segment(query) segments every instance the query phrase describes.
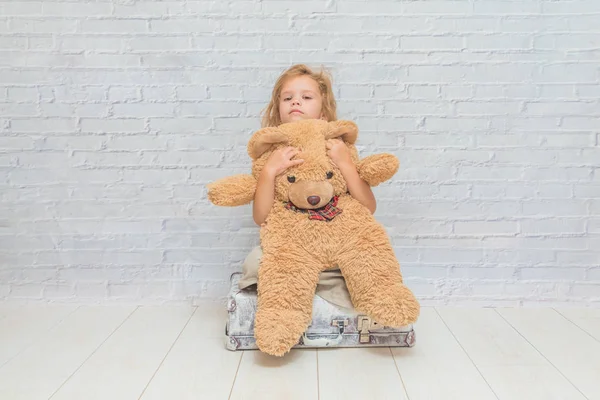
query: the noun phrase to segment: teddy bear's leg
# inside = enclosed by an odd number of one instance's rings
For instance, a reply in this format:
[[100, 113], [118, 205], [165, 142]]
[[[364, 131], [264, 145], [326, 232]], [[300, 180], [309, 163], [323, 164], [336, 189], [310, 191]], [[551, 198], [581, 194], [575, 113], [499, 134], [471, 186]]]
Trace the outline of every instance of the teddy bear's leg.
[[308, 255], [283, 249], [271, 251], [265, 249], [261, 262], [258, 275], [258, 301], [254, 332], [257, 345], [262, 352], [277, 356], [282, 356], [298, 343], [299, 339], [310, 323], [312, 318], [312, 306], [321, 268], [317, 262]]
[[416, 321], [420, 311], [420, 306], [413, 293], [404, 285], [400, 271], [400, 267], [386, 233], [381, 227], [375, 226], [356, 237], [337, 257], [340, 269], [346, 281], [356, 311], [364, 312], [380, 323], [389, 326], [406, 326]]

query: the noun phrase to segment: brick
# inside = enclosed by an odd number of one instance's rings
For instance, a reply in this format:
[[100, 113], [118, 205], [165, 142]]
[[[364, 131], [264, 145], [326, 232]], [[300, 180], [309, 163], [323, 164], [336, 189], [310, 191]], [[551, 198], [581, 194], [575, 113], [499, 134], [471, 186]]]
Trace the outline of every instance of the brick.
[[[28, 45], [28, 37], [4, 36], [0, 36], [0, 50], [13, 50], [26, 49]], [[2, 22], [0, 22], [0, 34], [2, 31]]]
[[18, 298], [31, 299], [42, 299], [43, 294], [44, 284], [38, 283], [18, 283], [10, 286], [10, 292], [9, 294], [11, 298], [20, 299]]
[[187, 50], [192, 48], [192, 39], [188, 36], [150, 36], [143, 37], [137, 36], [133, 37], [127, 42], [133, 51], [164, 51]]
[[596, 34], [591, 34], [572, 33], [568, 34], [550, 34], [537, 36], [534, 40], [534, 47], [541, 49], [574, 49], [597, 48], [600, 41], [600, 37]]
[[141, 33], [148, 32], [148, 24], [145, 20], [137, 19], [115, 19], [111, 20], [103, 19], [86, 19], [81, 21], [80, 26], [80, 32], [85, 33], [108, 33], [106, 32], [115, 33]]
[[46, 133], [50, 132], [61, 133], [70, 133], [75, 131], [76, 129], [77, 120], [73, 118], [39, 118], [21, 119], [13, 118], [10, 125], [13, 132], [24, 133]]
[[[426, 3], [416, 2], [408, 2], [402, 4], [402, 13], [406, 15], [415, 14], [436, 14], [447, 15], [458, 14], [460, 15], [472, 13], [472, 6], [470, 3], [462, 1], [439, 1], [433, 0]], [[381, 10], [385, 12], [386, 7]]]
[[497, 267], [465, 267], [455, 266], [451, 268], [449, 275], [451, 279], [467, 279], [480, 281], [481, 280], [505, 280], [513, 278], [516, 269], [512, 267], [502, 266], [501, 268]]
[[145, 131], [145, 123], [144, 119], [125, 118], [113, 119], [105, 119], [83, 118], [81, 120], [81, 128], [83, 132], [102, 133], [137, 133]]
[[384, 103], [386, 114], [407, 116], [420, 115], [433, 115], [442, 116], [450, 113], [450, 103], [434, 102], [418, 102], [415, 101], [411, 102], [388, 102]]
[[[175, 88], [176, 98], [180, 100], [203, 100], [208, 98], [209, 89], [207, 85], [191, 86], [187, 86]], [[226, 99], [233, 95], [233, 97], [240, 96], [239, 87], [235, 86], [236, 87], [211, 87], [210, 90], [211, 98], [218, 99], [222, 97]]]
[[107, 16], [111, 15], [111, 4], [100, 2], [96, 3], [92, 2], [79, 3], [59, 2], [53, 2], [45, 1], [42, 5], [42, 14], [45, 16], [83, 16], [87, 17], [92, 16]]
[[542, 201], [531, 201], [523, 203], [523, 215], [532, 215], [553, 217], [562, 216], [566, 216], [573, 217], [577, 216], [581, 217], [587, 214], [587, 207], [585, 202], [581, 200], [559, 200], [561, 201], [553, 200], [546, 200]]
[[88, 298], [97, 300], [98, 299], [104, 299], [108, 296], [107, 287], [106, 283], [81, 282], [77, 282], [75, 286], [75, 294], [76, 298], [81, 299]]
[[596, 117], [565, 117], [561, 119], [560, 126], [564, 129], [569, 130], [573, 129], [582, 131], [589, 130], [593, 130], [597, 126], [598, 118]]
[[115, 104], [113, 107], [113, 114], [117, 117], [165, 117], [174, 115], [176, 104], [174, 103], [136, 103], [134, 104]]
[[561, 265], [572, 265], [595, 266], [599, 266], [598, 254], [595, 252], [578, 252], [572, 251], [568, 252], [562, 251], [557, 251], [557, 262]]
[[[145, 1], [142, 3], [120, 3], [114, 4], [114, 14], [119, 17], [123, 16], [130, 17], [152, 17], [168, 15], [181, 15], [186, 14], [186, 6], [192, 7], [192, 5], [178, 1]], [[204, 6], [206, 11], [206, 2], [202, 1], [200, 5]]]
[[493, 162], [500, 164], [523, 165], [529, 165], [532, 163], [539, 166], [552, 165], [556, 164], [558, 160], [558, 156], [557, 152], [549, 149], [541, 150], [534, 150], [523, 148], [516, 149], [508, 149], [510, 150], [499, 149], [494, 152]]
[[12, 32], [19, 33], [75, 33], [77, 29], [77, 21], [70, 19], [51, 19], [46, 20], [42, 18], [38, 19], [22, 19], [16, 18], [9, 21], [9, 27]]
[[407, 81], [414, 82], [423, 82], [425, 83], [442, 82], [450, 83], [462, 79], [467, 73], [469, 68], [458, 66], [432, 66], [409, 66]]
[[201, 19], [199, 18], [168, 18], [170, 19], [155, 20], [151, 20], [150, 25], [150, 31], [158, 33], [186, 33], [188, 32], [193, 34], [200, 33], [207, 33], [215, 31], [219, 28], [219, 24], [216, 19], [208, 18]]
[[564, 281], [581, 280], [585, 279], [586, 272], [585, 268], [563, 267], [550, 267], [538, 266], [529, 268], [525, 267], [519, 269], [519, 272], [521, 279], [539, 281], [553, 281], [557, 280]]
[[535, 71], [532, 75], [535, 82], [540, 82], [545, 83], [550, 82], [552, 83], [564, 81], [564, 76], [577, 76], [579, 82], [585, 83], [586, 82], [596, 82], [598, 78], [598, 72], [596, 67], [591, 63], [579, 63], [575, 64], [570, 62], [563, 62], [565, 63], [560, 63], [545, 65]]
[[424, 264], [433, 263], [444, 263], [452, 265], [455, 264], [480, 264], [483, 260], [483, 252], [479, 250], [459, 250], [439, 249], [435, 251], [429, 250], [421, 254], [421, 260]]
[[[550, 133], [542, 135], [542, 145], [546, 147], [556, 147], [564, 149], [569, 148], [580, 148], [587, 147], [594, 144], [594, 138], [593, 134], [587, 133], [569, 133], [555, 134]], [[563, 153], [559, 153], [559, 159], [563, 160], [564, 158]]]
[[16, 102], [35, 102], [39, 101], [39, 94], [38, 90], [34, 87], [8, 87], [8, 100]]
[[137, 182], [147, 184], [147, 185], [181, 183], [187, 181], [188, 172], [184, 170], [174, 169], [155, 169], [151, 170], [125, 170], [123, 173], [123, 178], [124, 182], [131, 183]]
[[598, 113], [598, 103], [592, 102], [568, 102], [565, 101], [561, 102], [546, 102], [526, 103], [525, 114], [540, 116], [538, 115], [546, 115], [550, 113], [557, 115], [592, 115]]
[[477, 35], [471, 35], [466, 38], [466, 48], [477, 50], [502, 49], [517, 49], [524, 50], [532, 48], [532, 39], [530, 35], [522, 34], [524, 35], [512, 34], [488, 35]]
[[457, 179], [462, 180], [517, 180], [521, 178], [523, 174], [523, 170], [518, 167], [509, 167], [499, 166], [494, 168], [484, 167], [459, 167], [457, 175]]
[[1, 114], [7, 117], [17, 117], [38, 116], [39, 114], [36, 108], [29, 104], [6, 104], [0, 103], [0, 114]]
[[519, 2], [511, 1], [513, 2], [497, 1], [478, 1], [474, 3], [474, 14], [497, 14], [501, 15], [514, 14], [538, 14], [541, 10], [541, 5], [537, 2]]
[[335, 37], [331, 39], [328, 45], [330, 50], [335, 52], [343, 50], [348, 50], [358, 48], [369, 48], [370, 51], [377, 50], [395, 49], [398, 48], [398, 38], [378, 37], [373, 38], [360, 36], [347, 35], [349, 36]]
[[591, 298], [598, 299], [600, 298], [600, 284], [596, 283], [577, 283], [572, 286], [571, 290], [571, 294], [576, 297], [581, 297], [587, 299]]
[[589, 180], [591, 176], [591, 171], [589, 168], [579, 167], [543, 167], [535, 168], [531, 167], [529, 168], [525, 168], [523, 175], [524, 179], [528, 180], [543, 181], [556, 181], [569, 182], [585, 180]]
[[56, 39], [59, 49], [63, 51], [82, 51], [93, 48], [97, 51], [111, 51], [124, 49], [126, 41], [124, 37], [98, 36], [83, 36], [79, 35], [75, 36], [66, 35], [62, 35]]
[[549, 219], [541, 219], [530, 220], [532, 219], [522, 220], [520, 223], [522, 233], [527, 235], [548, 234], [581, 234], [585, 233], [585, 221], [576, 219], [564, 219], [553, 218]]
[[[191, 133], [198, 134], [206, 131], [212, 126], [212, 118], [204, 117], [206, 118], [181, 117], [176, 118], [150, 118], [150, 131], [165, 132], [171, 134], [176, 133]], [[172, 142], [177, 142], [177, 138], [172, 138]], [[192, 138], [198, 143], [199, 138]]]
[[54, 284], [52, 283], [45, 286], [43, 293], [44, 298], [51, 299], [64, 299], [73, 298], [75, 293], [75, 286], [68, 284], [58, 284], [60, 283]]
[[301, 3], [292, 1], [270, 0], [265, 0], [262, 5], [262, 9], [263, 13], [286, 13], [291, 12], [305, 14], [334, 11], [334, 7], [333, 3], [312, 0], [308, 0]]
[[474, 234], [479, 235], [485, 234], [488, 235], [515, 235], [520, 231], [517, 222], [509, 221], [455, 221], [453, 230], [455, 234], [462, 235], [470, 235]]
[[41, 15], [43, 6], [42, 2], [26, 2], [22, 3], [18, 2], [4, 2], [0, 4], [0, 15], [5, 16], [30, 16]]
[[56, 100], [65, 103], [90, 102], [88, 103], [104, 102], [107, 98], [107, 88], [102, 87], [90, 86], [68, 85], [61, 85], [53, 88], [50, 95], [45, 96], [43, 91], [42, 94], [42, 100], [46, 97], [48, 101]]
[[245, 108], [245, 105], [241, 103], [235, 103], [233, 104], [229, 101], [223, 101], [221, 102], [215, 101], [208, 103], [184, 103], [179, 106], [177, 114], [186, 117], [202, 116], [225, 117], [235, 117], [240, 116]]
[[184, 165], [197, 166], [215, 166], [220, 163], [222, 156], [218, 153], [207, 151], [196, 152], [190, 151], [186, 152], [181, 151], [177, 152], [159, 153], [157, 160], [160, 165], [169, 166], [180, 166]]
[[456, 113], [460, 115], [514, 115], [519, 113], [520, 104], [516, 102], [494, 102], [488, 101], [484, 103], [480, 102], [456, 102]]

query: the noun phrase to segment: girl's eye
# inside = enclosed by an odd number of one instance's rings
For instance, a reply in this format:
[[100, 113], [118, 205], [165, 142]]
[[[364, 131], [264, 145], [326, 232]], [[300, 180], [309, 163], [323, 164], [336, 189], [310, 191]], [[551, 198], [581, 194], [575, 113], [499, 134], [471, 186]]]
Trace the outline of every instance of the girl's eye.
[[306, 96], [305, 95], [304, 99], [308, 100], [312, 99], [312, 97]]
[[288, 182], [293, 183], [295, 182], [296, 178], [293, 176], [288, 176], [287, 178]]
[[327, 179], [331, 179], [333, 176], [333, 172], [329, 171], [326, 175]]
[[292, 99], [289, 97], [286, 98], [284, 98], [284, 101], [288, 101]]

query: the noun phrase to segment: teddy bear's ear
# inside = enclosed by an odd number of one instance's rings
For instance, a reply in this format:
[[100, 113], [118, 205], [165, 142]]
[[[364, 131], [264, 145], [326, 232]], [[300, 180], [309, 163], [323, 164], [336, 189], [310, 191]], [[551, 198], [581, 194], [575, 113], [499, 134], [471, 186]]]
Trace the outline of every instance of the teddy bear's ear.
[[350, 144], [355, 144], [358, 134], [358, 127], [354, 122], [345, 120], [336, 120], [328, 123], [329, 129], [325, 134], [325, 139], [330, 139], [339, 138]]
[[248, 154], [253, 159], [257, 159], [269, 149], [272, 145], [280, 143], [286, 143], [289, 141], [288, 137], [277, 128], [275, 127], [267, 127], [255, 132], [248, 144]]

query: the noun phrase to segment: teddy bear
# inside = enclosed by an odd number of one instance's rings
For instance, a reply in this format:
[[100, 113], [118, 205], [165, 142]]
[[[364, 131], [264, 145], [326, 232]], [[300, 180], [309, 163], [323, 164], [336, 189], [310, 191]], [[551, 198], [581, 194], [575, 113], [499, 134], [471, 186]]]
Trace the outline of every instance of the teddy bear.
[[253, 199], [259, 175], [271, 153], [281, 146], [293, 146], [302, 150], [298, 157], [305, 162], [290, 168], [276, 178], [274, 205], [260, 229], [260, 240], [263, 253], [258, 274], [257, 305], [254, 334], [257, 346], [262, 352], [276, 356], [283, 356], [295, 345], [312, 321], [312, 304], [320, 272], [337, 266], [343, 275], [355, 309], [369, 316], [380, 324], [391, 327], [405, 326], [414, 323], [419, 316], [420, 306], [412, 291], [404, 284], [399, 265], [384, 227], [378, 223], [369, 210], [350, 195], [342, 174], [327, 154], [326, 140], [340, 138], [347, 145], [360, 177], [372, 187], [389, 179], [397, 172], [399, 165], [397, 158], [390, 154], [379, 154], [360, 159], [355, 144], [358, 134], [358, 127], [353, 121], [341, 120], [330, 122], [315, 119], [298, 121], [258, 130], [250, 138], [247, 149], [252, 161], [252, 173], [232, 176], [220, 179], [208, 185], [208, 198], [213, 204], [221, 206], [236, 206], [250, 203]]

